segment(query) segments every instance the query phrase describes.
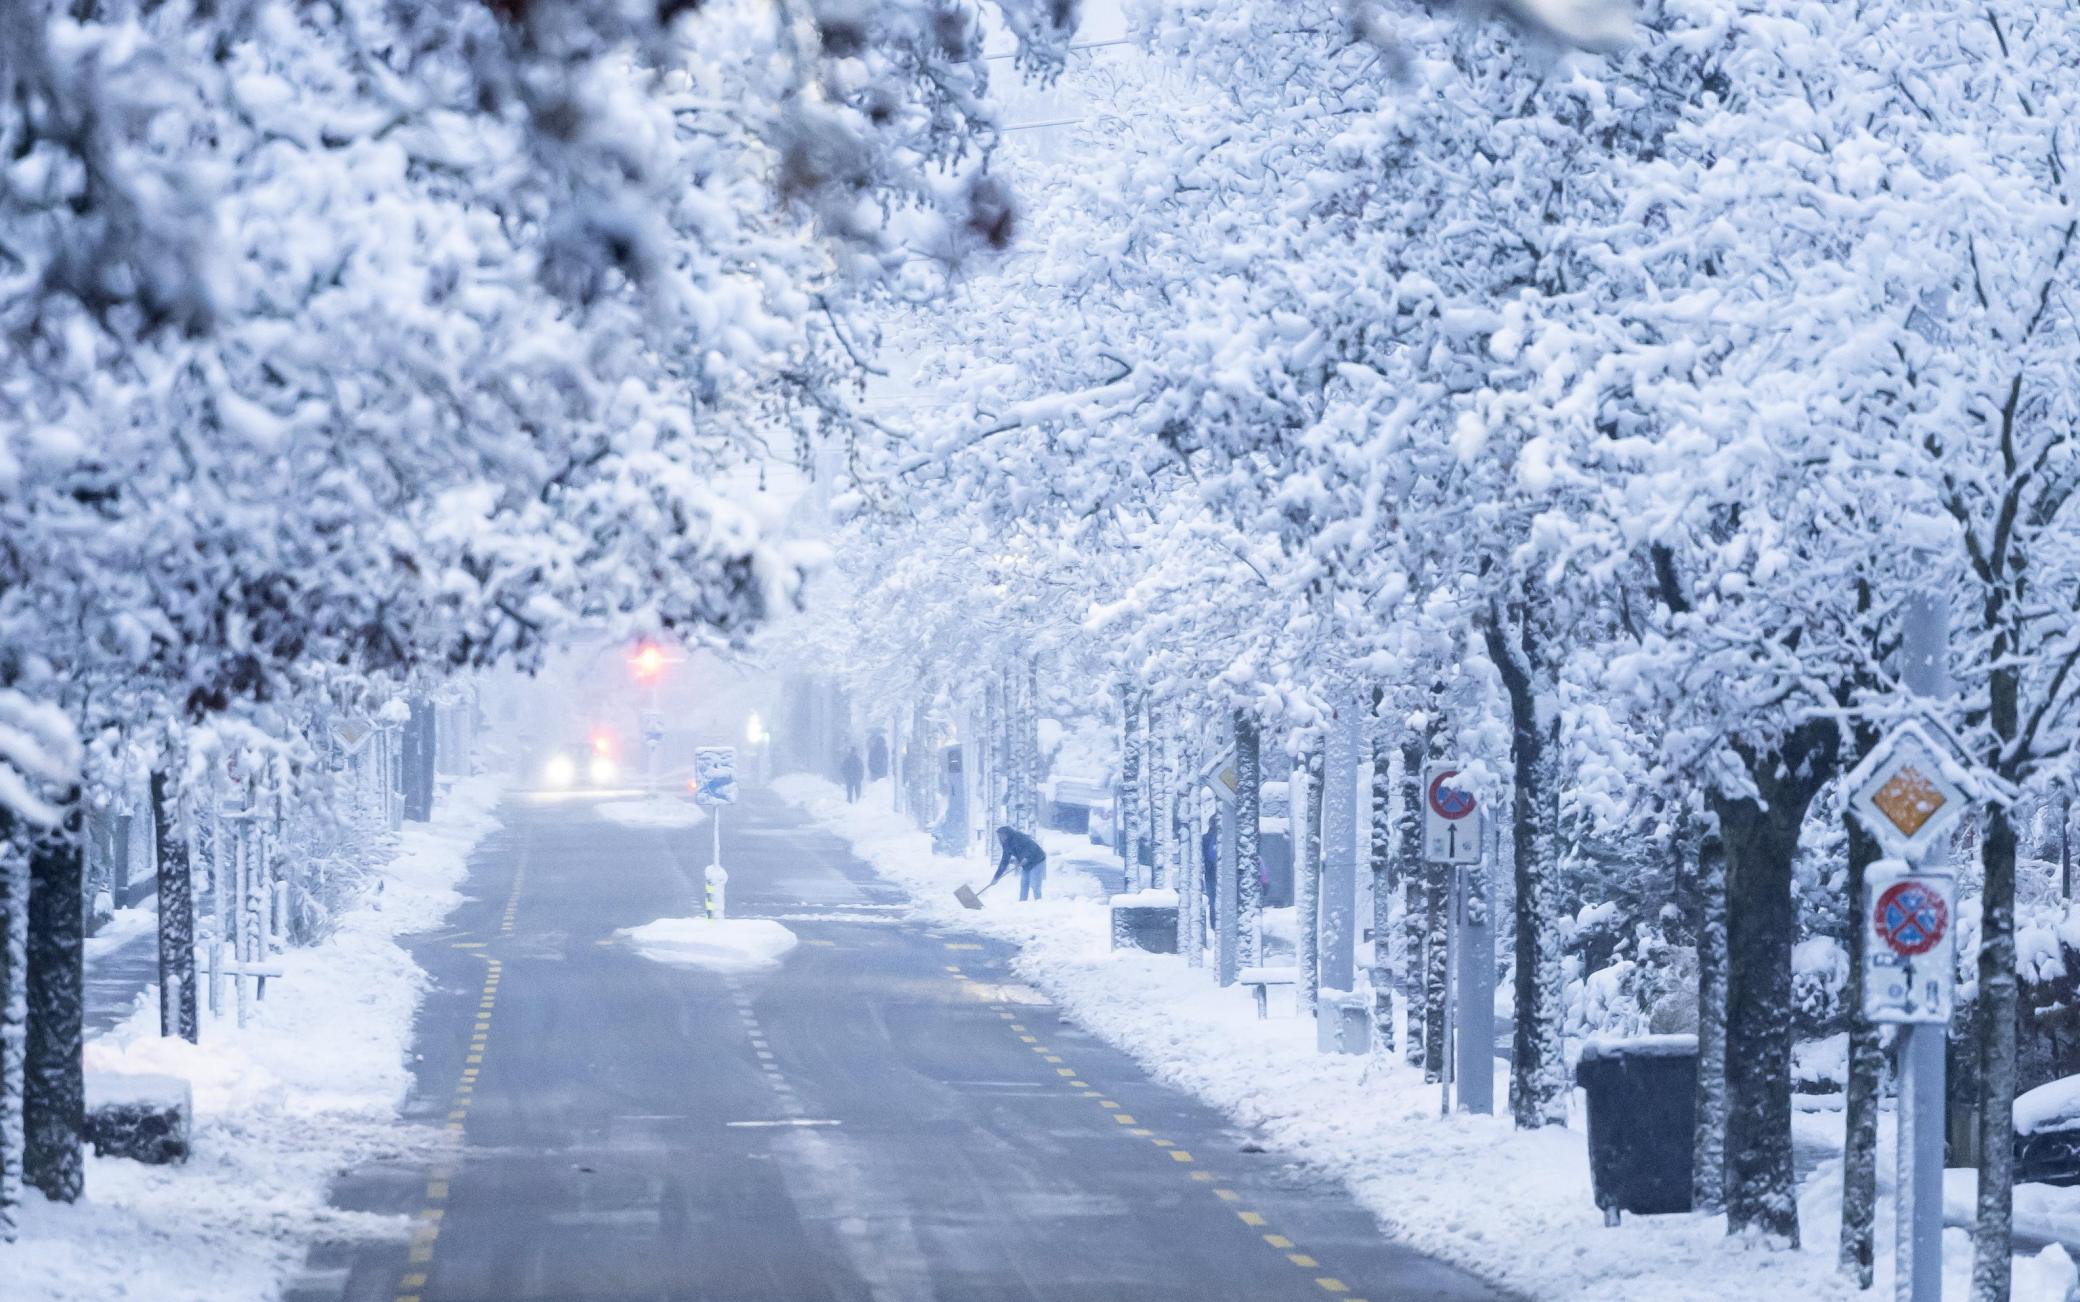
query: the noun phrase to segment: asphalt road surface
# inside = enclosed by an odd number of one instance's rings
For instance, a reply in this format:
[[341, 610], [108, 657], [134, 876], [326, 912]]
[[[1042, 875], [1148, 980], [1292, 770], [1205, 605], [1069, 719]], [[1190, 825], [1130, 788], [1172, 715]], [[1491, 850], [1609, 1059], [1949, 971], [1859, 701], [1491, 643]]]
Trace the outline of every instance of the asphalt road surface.
[[447, 1133], [430, 1157], [422, 1143], [343, 1177], [334, 1196], [342, 1211], [408, 1216], [409, 1237], [348, 1238], [315, 1247], [290, 1302], [815, 1302], [1012, 1301], [1243, 1302], [1320, 1299], [1488, 1302], [1497, 1295], [1463, 1274], [1394, 1245], [1337, 1186], [1251, 1144], [1216, 1113], [1161, 1085], [1006, 974], [1006, 950], [910, 921], [901, 892], [778, 799], [750, 789], [722, 821], [731, 915], [778, 918], [802, 940], [778, 969], [732, 977], [648, 961], [615, 936], [619, 929], [699, 912], [711, 831], [625, 828], [598, 817], [590, 801], [513, 798], [504, 829], [478, 850], [452, 930], [422, 939], [415, 950], [437, 983], [421, 1013], [410, 1120]]

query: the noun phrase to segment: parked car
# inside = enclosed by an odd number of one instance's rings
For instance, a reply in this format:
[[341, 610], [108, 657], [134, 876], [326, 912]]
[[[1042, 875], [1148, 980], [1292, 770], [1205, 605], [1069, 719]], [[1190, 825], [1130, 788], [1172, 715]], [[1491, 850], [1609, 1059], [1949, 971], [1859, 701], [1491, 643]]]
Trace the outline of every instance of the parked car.
[[2013, 1111], [2016, 1136], [2016, 1166], [2014, 1178], [2018, 1183], [2039, 1183], [2064, 1186], [2080, 1185], [2080, 1076], [2068, 1076], [2025, 1092], [2016, 1098]]

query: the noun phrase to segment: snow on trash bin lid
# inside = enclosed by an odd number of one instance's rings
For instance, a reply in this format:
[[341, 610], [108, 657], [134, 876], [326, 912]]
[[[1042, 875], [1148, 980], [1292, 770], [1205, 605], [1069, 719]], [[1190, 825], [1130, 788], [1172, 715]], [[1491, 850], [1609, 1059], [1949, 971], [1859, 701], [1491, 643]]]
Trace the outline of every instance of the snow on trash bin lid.
[[1578, 1060], [1586, 1062], [1615, 1058], [1684, 1056], [1696, 1054], [1697, 1040], [1695, 1034], [1669, 1034], [1631, 1037], [1599, 1036], [1586, 1040], [1581, 1047]]

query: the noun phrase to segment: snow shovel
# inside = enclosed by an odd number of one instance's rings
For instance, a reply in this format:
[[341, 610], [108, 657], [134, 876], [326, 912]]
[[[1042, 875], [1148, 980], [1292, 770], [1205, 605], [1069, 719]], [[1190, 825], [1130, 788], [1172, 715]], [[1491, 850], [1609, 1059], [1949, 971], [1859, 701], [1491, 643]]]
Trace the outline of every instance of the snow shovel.
[[956, 898], [965, 907], [972, 910], [978, 910], [983, 907], [979, 896], [997, 883], [1001, 878], [994, 878], [979, 891], [964, 885], [957, 888], [955, 892]]

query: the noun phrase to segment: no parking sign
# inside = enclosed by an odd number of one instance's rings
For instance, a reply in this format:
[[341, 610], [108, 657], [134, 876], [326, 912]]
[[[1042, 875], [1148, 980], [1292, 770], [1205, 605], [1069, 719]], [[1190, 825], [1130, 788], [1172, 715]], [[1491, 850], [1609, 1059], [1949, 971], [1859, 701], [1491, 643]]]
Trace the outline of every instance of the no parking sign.
[[1476, 797], [1469, 788], [1458, 781], [1462, 766], [1455, 761], [1432, 763], [1425, 768], [1423, 789], [1425, 858], [1433, 862], [1472, 863], [1480, 861], [1480, 816]]
[[1953, 956], [1956, 878], [1948, 873], [1910, 870], [1902, 860], [1888, 860], [1872, 865], [1868, 875], [1865, 913], [1864, 1012], [1872, 1021], [1898, 1023], [1946, 1023], [1951, 1016], [1954, 978]]

